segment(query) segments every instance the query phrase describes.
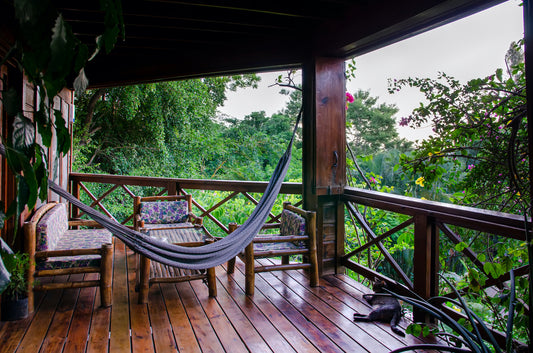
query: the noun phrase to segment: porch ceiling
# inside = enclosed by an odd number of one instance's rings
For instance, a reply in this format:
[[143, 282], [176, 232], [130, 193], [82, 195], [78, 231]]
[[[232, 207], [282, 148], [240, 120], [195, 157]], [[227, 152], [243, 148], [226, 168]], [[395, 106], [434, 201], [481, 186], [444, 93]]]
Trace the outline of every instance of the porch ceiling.
[[[88, 66], [87, 73], [93, 87], [130, 83], [155, 81], [252, 71], [268, 70], [300, 66], [311, 54], [348, 58], [371, 50], [501, 2], [501, 0], [415, 0], [405, 1], [389, 0], [381, 1], [359, 0], [284, 0], [262, 1], [236, 0], [186, 0], [182, 1], [164, 0], [148, 1], [123, 1], [126, 40], [119, 43], [112, 54], [100, 56]], [[58, 1], [58, 6], [77, 34], [89, 44], [93, 43], [95, 34], [100, 33], [103, 26], [103, 17], [96, 2]]]
[[[277, 0], [261, 1], [239, 0], [145, 0], [141, 1], [122, 1], [126, 36], [109, 55], [100, 55], [86, 67], [91, 88], [128, 84], [236, 73], [253, 72], [298, 67], [313, 55], [347, 58], [364, 53], [499, 3], [504, 0], [381, 0]], [[104, 25], [103, 14], [97, 1], [73, 1], [60, 0], [53, 1], [80, 38], [89, 45], [93, 47], [95, 36], [101, 33]]]

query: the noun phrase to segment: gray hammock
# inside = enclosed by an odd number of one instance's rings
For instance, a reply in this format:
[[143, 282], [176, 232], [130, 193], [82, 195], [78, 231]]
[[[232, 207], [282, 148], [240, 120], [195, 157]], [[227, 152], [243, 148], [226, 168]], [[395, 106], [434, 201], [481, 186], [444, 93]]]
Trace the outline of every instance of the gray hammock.
[[[266, 221], [275, 202], [290, 163], [292, 146], [301, 114], [300, 112], [290, 141], [286, 150], [277, 165], [262, 197], [253, 212], [243, 225], [227, 236], [215, 242], [197, 247], [186, 247], [168, 243], [151, 237], [143, 233], [135, 231], [127, 227], [86, 205], [54, 182], [49, 179], [49, 188], [57, 194], [76, 206], [126, 244], [132, 250], [153, 260], [170, 266], [188, 269], [205, 269], [220, 265], [235, 257], [252, 241]], [[0, 144], [0, 154], [5, 155], [4, 146]]]

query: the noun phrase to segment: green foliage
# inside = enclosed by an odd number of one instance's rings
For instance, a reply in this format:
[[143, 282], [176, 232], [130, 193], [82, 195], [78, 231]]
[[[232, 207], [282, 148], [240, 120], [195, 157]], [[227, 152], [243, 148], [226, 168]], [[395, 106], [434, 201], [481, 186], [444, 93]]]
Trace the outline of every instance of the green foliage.
[[398, 112], [398, 108], [393, 105], [389, 105], [384, 103], [377, 105], [378, 97], [370, 97], [370, 92], [360, 90], [353, 94], [354, 99], [353, 103], [348, 104], [346, 115], [346, 125], [347, 139], [352, 148], [357, 155], [370, 155], [377, 152], [395, 148], [407, 150], [412, 144], [404, 139], [400, 139], [396, 127], [396, 122], [393, 116]]
[[8, 298], [15, 300], [26, 297], [27, 295], [27, 289], [26, 272], [29, 266], [29, 256], [25, 253], [9, 253], [5, 251], [0, 251], [2, 261], [6, 269], [10, 274], [9, 282], [4, 290], [3, 294]]
[[[473, 79], [465, 85], [441, 72], [437, 80], [412, 78], [392, 81], [389, 89], [391, 93], [398, 91], [405, 87], [417, 87], [425, 96], [428, 103], [421, 103], [408, 118], [402, 118], [401, 124], [416, 128], [426, 124], [432, 124], [434, 134], [421, 142], [413, 154], [401, 156], [400, 163], [404, 172], [423, 179], [428, 186], [444, 182], [453, 196], [450, 197], [453, 202], [509, 212], [520, 212], [527, 207], [529, 196], [528, 163], [529, 159], [526, 123], [525, 74], [523, 61], [508, 62], [509, 67], [506, 78], [500, 68], [494, 74], [482, 79]], [[522, 58], [521, 43], [513, 43], [509, 52], [519, 53], [507, 57]]]
[[[85, 90], [88, 82], [83, 69], [88, 60], [89, 49], [73, 33], [70, 27], [49, 1], [31, 0], [15, 0], [13, 4], [15, 17], [18, 22], [18, 28], [16, 42], [1, 63], [11, 59], [17, 61], [21, 70], [35, 87], [39, 95], [38, 103], [33, 114], [33, 121], [25, 117], [20, 98], [14, 89], [10, 88], [1, 94], [8, 116], [15, 117], [12, 136], [2, 136], [8, 165], [17, 178], [17, 197], [10, 206], [6, 216], [19, 216], [26, 206], [31, 210], [35, 205], [38, 197], [44, 199], [47, 194], [48, 166], [45, 157], [45, 148], [54, 147], [59, 153], [67, 153], [70, 148], [70, 134], [60, 111], [53, 109], [53, 99], [67, 84], [67, 80], [72, 76], [76, 77], [74, 84], [77, 89]], [[103, 45], [108, 52], [112, 47], [117, 36], [124, 31], [120, 3], [115, 0], [102, 0], [106, 18], [106, 23], [103, 40], [98, 42], [95, 52]], [[41, 143], [36, 143], [35, 130], [41, 136]], [[56, 146], [52, 146], [54, 133]], [[114, 27], [110, 33], [110, 26]]]
[[[449, 287], [455, 293], [457, 300], [439, 296], [425, 300], [413, 293], [408, 297], [389, 292], [395, 297], [430, 315], [438, 320], [442, 328], [441, 330], [433, 326], [429, 327], [425, 324], [412, 323], [405, 332], [418, 336], [426, 336], [431, 334], [442, 338], [441, 344], [421, 344], [399, 348], [392, 352], [396, 353], [418, 349], [451, 352], [457, 351], [485, 353], [492, 352], [503, 352], [490, 332], [488, 327], [484, 320], [475, 314], [452, 284], [443, 278]], [[516, 300], [515, 295], [515, 280], [513, 272], [511, 272], [510, 288], [508, 292], [507, 310], [508, 322], [512, 322], [515, 315]], [[508, 325], [505, 331], [507, 339], [505, 350], [509, 352], [513, 352], [513, 325]], [[461, 312], [466, 318], [456, 321], [446, 312], [445, 307]]]

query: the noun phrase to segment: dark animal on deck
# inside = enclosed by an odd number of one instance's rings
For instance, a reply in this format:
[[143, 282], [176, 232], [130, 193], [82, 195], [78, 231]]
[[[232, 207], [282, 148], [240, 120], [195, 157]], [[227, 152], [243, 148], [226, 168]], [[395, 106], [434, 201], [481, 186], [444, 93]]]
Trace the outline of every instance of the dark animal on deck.
[[398, 325], [402, 315], [402, 308], [398, 300], [394, 297], [383, 294], [383, 288], [386, 287], [386, 282], [382, 280], [376, 279], [373, 284], [373, 289], [376, 294], [366, 294], [362, 296], [368, 303], [374, 307], [372, 311], [367, 315], [356, 313], [354, 315], [354, 321], [359, 322], [383, 322], [390, 323], [392, 332], [404, 337], [405, 333], [399, 329]]

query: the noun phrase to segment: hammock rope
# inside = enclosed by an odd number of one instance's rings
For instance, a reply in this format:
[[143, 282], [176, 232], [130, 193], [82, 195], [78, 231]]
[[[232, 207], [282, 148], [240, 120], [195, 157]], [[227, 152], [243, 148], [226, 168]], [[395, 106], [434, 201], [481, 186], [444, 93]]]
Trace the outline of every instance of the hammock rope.
[[[134, 251], [143, 255], [153, 260], [170, 266], [188, 269], [204, 269], [214, 267], [222, 264], [233, 258], [241, 252], [253, 239], [257, 235], [267, 219], [275, 202], [290, 164], [292, 147], [302, 112], [300, 111], [294, 128], [292, 137], [285, 152], [280, 159], [274, 171], [263, 195], [250, 216], [244, 223], [233, 232], [225, 237], [215, 242], [197, 247], [186, 247], [168, 243], [151, 237], [143, 233], [131, 229], [85, 204], [55, 183], [49, 179], [49, 188], [54, 192], [85, 212], [91, 218], [107, 229]], [[0, 154], [5, 155], [5, 147], [0, 144]]]

